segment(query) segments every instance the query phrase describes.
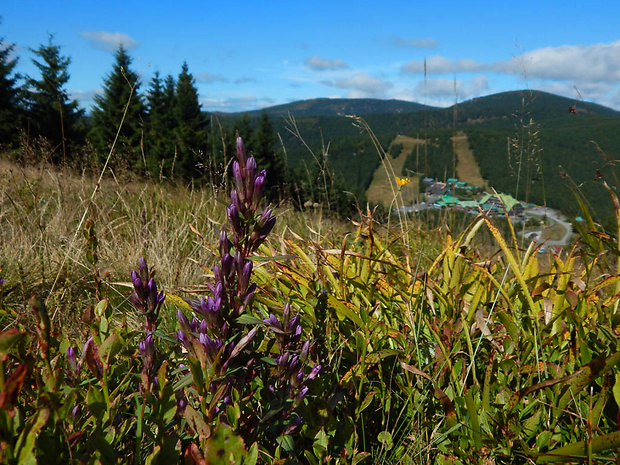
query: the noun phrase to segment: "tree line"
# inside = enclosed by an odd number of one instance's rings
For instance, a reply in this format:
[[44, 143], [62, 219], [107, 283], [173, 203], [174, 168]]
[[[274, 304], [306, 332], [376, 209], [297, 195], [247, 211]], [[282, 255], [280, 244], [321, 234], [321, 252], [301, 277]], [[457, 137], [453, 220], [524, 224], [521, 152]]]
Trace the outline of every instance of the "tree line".
[[237, 131], [244, 137], [249, 152], [254, 154], [268, 171], [268, 183], [273, 196], [280, 198], [286, 193], [288, 176], [282, 153], [275, 149], [278, 137], [266, 112], [255, 122], [246, 115], [234, 122], [214, 123], [212, 116], [202, 110], [195, 79], [185, 61], [178, 76], [154, 74], [143, 92], [139, 74], [132, 69], [132, 59], [122, 44], [116, 49], [112, 69], [103, 79], [103, 92], [97, 95], [90, 116], [69, 94], [67, 88], [71, 58], [62, 54], [62, 50], [51, 34], [46, 43], [31, 51], [39, 76], [29, 76], [16, 73], [17, 59], [15, 45], [0, 39], [0, 151], [13, 153], [17, 159], [26, 157], [29, 147], [46, 147], [38, 152], [39, 160], [68, 166], [83, 167], [87, 165], [101, 168], [106, 161], [115, 169], [125, 169], [136, 174], [159, 179], [221, 181], [226, 171], [227, 160], [234, 152], [234, 136]]

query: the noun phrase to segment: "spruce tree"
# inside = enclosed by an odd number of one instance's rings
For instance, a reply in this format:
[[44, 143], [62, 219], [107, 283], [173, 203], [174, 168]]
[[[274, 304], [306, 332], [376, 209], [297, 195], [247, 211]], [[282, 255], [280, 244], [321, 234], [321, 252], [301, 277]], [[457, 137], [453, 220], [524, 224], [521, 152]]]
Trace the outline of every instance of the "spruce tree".
[[253, 132], [254, 134], [252, 120], [247, 113], [243, 113], [242, 116], [234, 121], [233, 125], [228, 127], [225, 137], [225, 153], [228, 154], [235, 153], [236, 149], [236, 138], [238, 134], [244, 141], [245, 148], [247, 153], [253, 153], [253, 147], [254, 141]]
[[4, 38], [0, 37], [0, 145], [13, 146], [18, 140], [19, 124], [21, 113], [21, 90], [17, 83], [19, 76], [13, 73], [19, 59], [13, 57], [15, 46], [4, 42]]
[[288, 177], [283, 155], [281, 151], [276, 151], [275, 146], [278, 139], [277, 135], [274, 130], [267, 112], [263, 111], [259, 120], [257, 129], [254, 133], [253, 138], [252, 151], [256, 158], [259, 165], [267, 170], [267, 181], [265, 189], [268, 193], [270, 201], [277, 201], [284, 198], [288, 191]]
[[76, 100], [71, 100], [65, 88], [70, 76], [68, 69], [71, 59], [61, 55], [61, 47], [53, 43], [53, 36], [49, 35], [47, 45], [41, 45], [36, 50], [32, 50], [36, 57], [32, 61], [38, 69], [40, 74], [39, 80], [29, 76], [26, 79], [26, 108], [28, 133], [29, 137], [41, 136], [47, 139], [51, 144], [53, 151], [51, 155], [51, 162], [67, 162], [72, 150], [75, 151], [75, 146], [83, 143], [85, 134], [84, 113]]
[[[143, 135], [145, 110], [139, 92], [140, 83], [138, 74], [131, 69], [132, 60], [122, 44], [120, 45], [115, 55], [115, 62], [111, 73], [105, 77], [103, 94], [95, 97], [95, 105], [92, 112], [92, 128], [89, 136], [96, 151], [102, 159], [106, 157], [117, 133], [119, 125], [123, 122], [115, 150], [117, 154], [129, 163], [129, 168], [139, 170], [142, 164], [141, 144]], [[123, 115], [127, 107], [127, 111], [123, 121]]]
[[248, 141], [246, 144], [246, 151], [252, 152], [252, 144], [254, 143], [253, 136], [252, 120], [248, 114], [244, 113], [241, 117], [235, 121], [235, 132], [238, 132], [240, 136], [245, 140], [243, 141]]
[[147, 168], [150, 173], [165, 177], [172, 177], [175, 152], [175, 137], [176, 120], [174, 111], [175, 91], [175, 85], [174, 78], [169, 75], [164, 82], [160, 77], [160, 72], [156, 72], [152, 80], [146, 97], [148, 106], [147, 157]]
[[179, 172], [186, 177], [194, 177], [198, 176], [197, 165], [205, 162], [207, 131], [207, 120], [202, 112], [198, 97], [198, 93], [193, 76], [189, 73], [187, 63], [184, 63], [176, 84], [175, 101], [176, 130]]

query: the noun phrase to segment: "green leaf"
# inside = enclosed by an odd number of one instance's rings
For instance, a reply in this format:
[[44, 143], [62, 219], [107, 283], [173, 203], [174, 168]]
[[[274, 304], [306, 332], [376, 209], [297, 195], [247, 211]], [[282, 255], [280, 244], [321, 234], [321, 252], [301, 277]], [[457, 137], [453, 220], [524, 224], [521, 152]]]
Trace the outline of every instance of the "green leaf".
[[91, 413], [95, 419], [100, 419], [102, 415], [106, 410], [107, 407], [105, 403], [105, 399], [103, 394], [99, 388], [93, 385], [89, 390], [87, 396], [86, 400], [88, 408]]
[[206, 441], [204, 455], [207, 464], [227, 464], [234, 465], [243, 463], [245, 455], [245, 446], [242, 438], [233, 432], [233, 430], [226, 424], [222, 423], [217, 426], [213, 435]]
[[106, 311], [108, 307], [109, 301], [106, 299], [102, 299], [104, 300], [99, 301], [97, 305], [95, 306], [94, 311], [95, 315], [100, 318], [102, 318], [106, 313]]
[[14, 346], [27, 335], [16, 328], [11, 329], [7, 330], [0, 333], [0, 361], [2, 361], [5, 356], [7, 356]]
[[284, 435], [276, 438], [277, 443], [287, 452], [289, 453], [293, 453], [294, 451], [294, 441], [292, 436], [290, 435]]
[[236, 322], [243, 325], [254, 325], [263, 324], [263, 320], [246, 313], [243, 314], [237, 318]]
[[154, 463], [157, 463], [161, 449], [160, 445], [156, 445], [146, 459], [145, 464], [146, 465], [150, 465]]
[[116, 355], [120, 350], [124, 342], [123, 338], [117, 333], [115, 332], [109, 336], [102, 344], [99, 351], [101, 359], [105, 362], [108, 361]]
[[353, 457], [352, 461], [352, 465], [355, 465], [362, 462], [363, 461], [367, 458], [368, 458], [372, 455], [368, 452], [359, 452]]
[[166, 383], [161, 391], [159, 403], [160, 414], [162, 419], [164, 423], [170, 422], [174, 417], [176, 413], [177, 407], [176, 398], [174, 392], [170, 383]]
[[257, 463], [259, 450], [257, 441], [256, 443], [255, 441], [249, 449], [244, 459], [243, 464], [244, 465], [254, 465]]
[[327, 452], [328, 444], [328, 437], [323, 427], [315, 436], [313, 444], [313, 449], [315, 457], [319, 458], [323, 456]]
[[359, 327], [363, 327], [363, 321], [359, 315], [356, 311], [354, 306], [348, 302], [343, 302], [334, 297], [330, 295], [328, 298], [328, 304], [332, 306], [336, 311], [340, 318], [348, 318]]
[[37, 415], [29, 423], [28, 427], [21, 433], [16, 446], [18, 462], [19, 465], [26, 464], [36, 464], [37, 462], [34, 453], [34, 449], [36, 441], [38, 435], [49, 419], [51, 412], [47, 407], [38, 411]]
[[201, 439], [209, 437], [211, 433], [211, 429], [204, 420], [203, 416], [199, 413], [191, 406], [187, 405], [185, 408], [183, 415], [185, 419], [193, 430]]
[[393, 447], [393, 440], [392, 435], [390, 432], [386, 431], [382, 431], [378, 434], [377, 438], [383, 445], [386, 450], [391, 450]]
[[188, 373], [176, 383], [173, 386], [174, 391], [177, 391], [186, 387], [192, 384], [193, 382], [193, 377], [191, 372], [189, 373]]
[[193, 311], [192, 310], [189, 304], [180, 296], [170, 292], [165, 292], [165, 301], [167, 304], [171, 304], [177, 307], [179, 307], [189, 312]]
[[368, 393], [364, 399], [362, 403], [358, 409], [357, 414], [358, 415], [369, 406], [373, 399], [375, 394], [374, 390]]
[[613, 395], [617, 405], [620, 406], [620, 373], [615, 374], [615, 383], [613, 387]]
[[620, 448], [620, 430], [600, 436], [597, 436], [590, 439], [590, 452], [588, 452], [588, 446], [587, 441], [581, 441], [569, 444], [569, 445], [557, 448], [537, 457], [537, 462], [565, 462], [569, 459], [573, 461], [586, 461], [589, 453], [594, 454], [606, 451]]

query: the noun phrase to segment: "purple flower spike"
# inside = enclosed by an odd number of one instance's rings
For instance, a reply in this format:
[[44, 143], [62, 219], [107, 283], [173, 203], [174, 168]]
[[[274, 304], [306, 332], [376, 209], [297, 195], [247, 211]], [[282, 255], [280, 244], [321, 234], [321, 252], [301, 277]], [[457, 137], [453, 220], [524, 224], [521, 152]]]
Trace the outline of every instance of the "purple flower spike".
[[287, 327], [287, 331], [293, 332], [298, 328], [296, 327], [300, 327], [300, 315], [296, 315], [288, 322]]
[[68, 365], [69, 363], [70, 371], [71, 375], [76, 376], [79, 374], [80, 369], [80, 365], [77, 360], [76, 353], [74, 347], [70, 346], [66, 350]]
[[304, 370], [299, 370], [296, 374], [292, 375], [290, 380], [292, 388], [297, 388], [303, 384], [304, 379], [305, 375], [303, 371]]
[[135, 289], [142, 289], [143, 287], [143, 283], [138, 273], [134, 270], [132, 270], [130, 274], [131, 275], [132, 283]]
[[243, 139], [241, 137], [237, 137], [236, 144], [236, 148], [237, 158], [239, 162], [242, 167], [245, 167], [247, 160]]
[[305, 341], [302, 347], [299, 357], [301, 362], [305, 363], [308, 357], [309, 353], [310, 345], [310, 341], [308, 340], [306, 341]]
[[220, 231], [219, 242], [219, 248], [220, 256], [222, 257], [230, 252], [230, 242], [227, 237], [226, 232], [223, 230]]
[[286, 302], [283, 307], [283, 314], [282, 321], [282, 325], [285, 326], [288, 324], [290, 317], [290, 303]]
[[140, 273], [148, 274], [148, 269], [145, 258], [144, 257], [140, 257], [138, 261]]
[[297, 406], [301, 404], [307, 393], [309, 389], [308, 386], [304, 385], [295, 397], [294, 401], [294, 405]]
[[188, 337], [186, 333], [181, 330], [177, 330], [177, 339], [182, 343], [184, 347], [189, 353], [194, 354], [194, 351], [192, 343]]
[[246, 169], [246, 175], [248, 179], [254, 180], [256, 176], [257, 166], [255, 158], [252, 156], [247, 160]]
[[252, 195], [252, 199], [255, 204], [259, 202], [262, 197], [262, 195], [266, 182], [266, 177], [264, 169], [255, 179], [254, 183], [254, 187]]
[[182, 310], [178, 309], [177, 312], [177, 318], [180, 324], [181, 328], [182, 331], [186, 333], [191, 333], [191, 326], [189, 322], [189, 321], [185, 315]]
[[239, 212], [237, 208], [234, 204], [232, 204], [226, 209], [227, 213], [228, 220], [235, 231], [237, 231], [241, 229], [241, 224], [239, 214]]
[[316, 365], [311, 371], [307, 378], [309, 380], [314, 380], [318, 375], [321, 370], [322, 366], [320, 365]]
[[139, 342], [139, 348], [142, 358], [144, 366], [144, 370], [148, 371], [152, 370], [154, 364], [154, 360], [155, 352], [153, 338], [152, 333], [148, 333], [144, 341]]
[[164, 291], [158, 292], [157, 285], [154, 279], [149, 277], [148, 267], [143, 257], [139, 258], [139, 272], [131, 271], [131, 278], [134, 288], [129, 298], [130, 302], [139, 310], [145, 314], [145, 330], [151, 332], [156, 330], [157, 324], [157, 320], [161, 307], [165, 300], [165, 295]]
[[270, 314], [268, 319], [262, 321], [265, 323], [276, 329], [282, 330], [282, 326], [281, 326], [280, 322], [275, 315], [271, 314]]
[[199, 328], [200, 323], [196, 317], [194, 317], [190, 323], [190, 327], [192, 332], [195, 333], [197, 333]]
[[234, 182], [235, 182], [235, 186], [238, 190], [240, 194], [242, 192], [244, 188], [244, 184], [243, 177], [239, 163], [237, 160], [234, 160], [232, 166]]
[[245, 294], [248, 287], [253, 267], [252, 261], [247, 261], [243, 266], [241, 274], [238, 277], [238, 284], [239, 292]]
[[282, 434], [283, 436], [292, 434], [293, 433], [300, 427], [303, 421], [303, 419], [301, 416], [297, 416], [291, 420]]

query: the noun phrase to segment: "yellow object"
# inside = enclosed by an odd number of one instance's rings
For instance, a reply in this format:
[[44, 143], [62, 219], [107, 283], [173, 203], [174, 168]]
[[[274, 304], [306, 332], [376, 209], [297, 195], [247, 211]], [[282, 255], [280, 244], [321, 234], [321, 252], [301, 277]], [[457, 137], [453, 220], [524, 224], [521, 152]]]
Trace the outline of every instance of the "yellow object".
[[410, 182], [410, 178], [402, 178], [396, 177], [396, 181], [399, 187], [403, 187], [404, 186]]

